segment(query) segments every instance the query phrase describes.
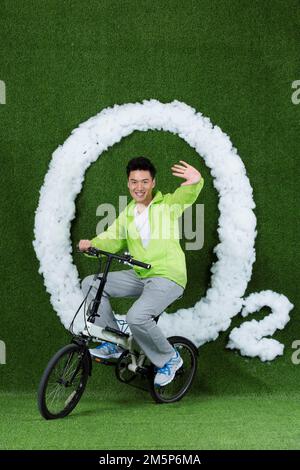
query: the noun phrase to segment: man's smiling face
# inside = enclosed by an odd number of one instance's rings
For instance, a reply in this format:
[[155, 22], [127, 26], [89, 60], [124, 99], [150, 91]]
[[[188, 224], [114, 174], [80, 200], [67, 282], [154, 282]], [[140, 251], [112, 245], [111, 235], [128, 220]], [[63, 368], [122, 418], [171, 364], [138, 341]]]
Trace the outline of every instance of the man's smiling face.
[[128, 179], [128, 187], [131, 195], [134, 200], [138, 203], [147, 205], [151, 202], [152, 198], [152, 190], [155, 186], [155, 177], [153, 180], [151, 174], [148, 170], [136, 170], [130, 172]]

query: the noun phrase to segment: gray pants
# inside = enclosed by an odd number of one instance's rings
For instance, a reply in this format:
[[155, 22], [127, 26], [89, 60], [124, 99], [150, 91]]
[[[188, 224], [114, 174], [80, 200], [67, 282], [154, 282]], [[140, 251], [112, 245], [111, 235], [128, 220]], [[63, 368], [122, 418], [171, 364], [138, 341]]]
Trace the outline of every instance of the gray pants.
[[[130, 328], [132, 334], [135, 341], [154, 365], [158, 367], [163, 367], [170, 359], [174, 353], [173, 348], [153, 319], [161, 313], [174, 301], [183, 294], [184, 288], [173, 281], [162, 277], [154, 277], [143, 279], [139, 278], [133, 269], [120, 271], [109, 272], [107, 278], [98, 312], [101, 317], [96, 317], [95, 324], [102, 327], [108, 326], [114, 328], [118, 328], [110, 303], [109, 298], [120, 297], [139, 297], [133, 304], [127, 313], [126, 320]], [[87, 300], [89, 302], [94, 299], [100, 282], [99, 278], [93, 282], [94, 276], [91, 275], [84, 278], [81, 285], [84, 295], [86, 295], [92, 283], [94, 283]]]

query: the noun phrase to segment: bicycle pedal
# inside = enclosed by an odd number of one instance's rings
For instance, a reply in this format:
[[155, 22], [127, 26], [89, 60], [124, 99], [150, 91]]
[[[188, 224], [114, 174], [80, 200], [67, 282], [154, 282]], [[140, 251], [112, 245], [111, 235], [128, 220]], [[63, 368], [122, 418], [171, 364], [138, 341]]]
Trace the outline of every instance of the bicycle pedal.
[[93, 358], [95, 362], [99, 363], [103, 363], [105, 360], [102, 359], [97, 357], [95, 357]]
[[116, 362], [115, 362], [105, 359], [93, 356], [92, 355], [92, 359], [96, 362], [100, 364], [112, 366], [110, 365], [116, 365]]

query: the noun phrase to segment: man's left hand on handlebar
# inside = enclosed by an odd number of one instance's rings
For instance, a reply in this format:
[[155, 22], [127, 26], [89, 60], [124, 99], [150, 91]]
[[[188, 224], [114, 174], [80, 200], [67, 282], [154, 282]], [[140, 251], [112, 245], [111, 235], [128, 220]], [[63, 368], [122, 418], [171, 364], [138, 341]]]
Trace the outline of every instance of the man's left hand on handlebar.
[[82, 251], [86, 251], [90, 248], [92, 247], [91, 242], [90, 240], [80, 240], [78, 246], [79, 250]]

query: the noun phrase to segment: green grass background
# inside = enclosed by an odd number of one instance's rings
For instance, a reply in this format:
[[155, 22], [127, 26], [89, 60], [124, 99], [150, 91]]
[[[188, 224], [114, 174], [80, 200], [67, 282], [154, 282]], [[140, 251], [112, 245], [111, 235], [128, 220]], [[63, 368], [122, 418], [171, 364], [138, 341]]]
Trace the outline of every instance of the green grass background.
[[[1, 317], [0, 339], [6, 342], [8, 364], [0, 366], [0, 378], [2, 427], [1, 448], [88, 448], [192, 448], [292, 448], [300, 447], [296, 428], [286, 417], [292, 414], [294, 425], [299, 416], [295, 413], [300, 367], [291, 363], [292, 341], [299, 338], [299, 210], [298, 171], [300, 106], [292, 103], [292, 82], [300, 78], [300, 1], [192, 0], [100, 0], [96, 1], [10, 0], [0, 2], [0, 77], [6, 84], [7, 104], [0, 105]], [[181, 403], [165, 407], [155, 406], [147, 395], [117, 383], [110, 369], [96, 369], [81, 403], [67, 422], [47, 424], [40, 419], [35, 406], [35, 394], [41, 374], [49, 358], [70, 339], [50, 304], [32, 245], [34, 220], [40, 190], [54, 150], [64, 142], [74, 128], [106, 107], [151, 98], [166, 102], [181, 100], [202, 112], [230, 136], [244, 163], [254, 191], [257, 221], [256, 260], [246, 294], [268, 289], [285, 294], [295, 306], [289, 324], [273, 336], [285, 345], [285, 355], [267, 364], [225, 349], [230, 330], [245, 320], [235, 317], [229, 330], [213, 342], [201, 347], [199, 368], [192, 392]], [[110, 202], [118, 206], [118, 195], [127, 195], [125, 165], [131, 157], [143, 154], [150, 157], [158, 168], [157, 185], [162, 192], [172, 192], [181, 182], [171, 174], [170, 166], [180, 159], [186, 160], [201, 171], [207, 183], [198, 201], [205, 204], [205, 243], [202, 251], [187, 251], [188, 283], [185, 296], [174, 305], [174, 309], [192, 306], [205, 292], [209, 284], [214, 247], [217, 243], [218, 199], [210, 173], [195, 151], [174, 134], [160, 132], [134, 133], [107, 151], [87, 171], [83, 189], [76, 202], [77, 213], [72, 225], [73, 246], [82, 238], [93, 238], [98, 220], [96, 209], [100, 203]], [[98, 431], [90, 442], [67, 438], [75, 424], [78, 430], [84, 421]], [[75, 254], [74, 259], [82, 278], [96, 269], [94, 261]], [[127, 300], [113, 300], [113, 306], [124, 314], [130, 304]], [[109, 433], [116, 433], [121, 420], [123, 433], [119, 440], [109, 440]], [[16, 439], [13, 423], [19, 420], [24, 426]], [[161, 424], [160, 434], [151, 428], [157, 418]], [[263, 318], [269, 311], [265, 309], [252, 318]], [[268, 434], [265, 427], [274, 422], [273, 434]], [[180, 429], [173, 437], [169, 435], [170, 426], [175, 429]], [[232, 423], [235, 432], [228, 431]]]

